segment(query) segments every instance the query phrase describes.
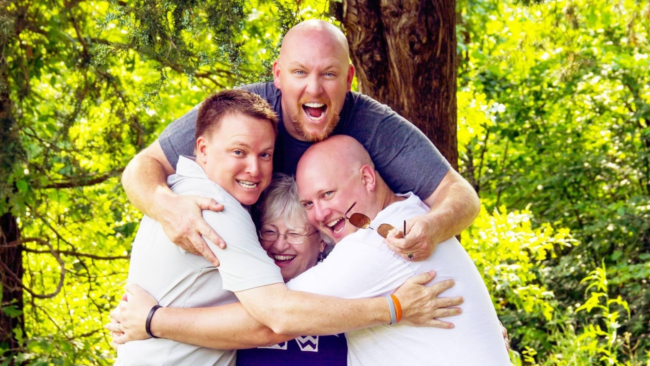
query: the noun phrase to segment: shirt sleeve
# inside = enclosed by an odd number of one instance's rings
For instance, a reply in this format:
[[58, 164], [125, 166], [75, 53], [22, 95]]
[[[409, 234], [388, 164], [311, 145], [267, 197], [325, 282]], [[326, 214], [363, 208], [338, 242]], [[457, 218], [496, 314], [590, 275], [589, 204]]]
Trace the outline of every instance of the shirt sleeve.
[[348, 134], [360, 141], [369, 153], [379, 173], [393, 191], [397, 193], [413, 192], [423, 200], [427, 199], [436, 189], [451, 167], [447, 161], [429, 139], [418, 128], [388, 107], [364, 95], [355, 94], [353, 99], [355, 107], [348, 124]]
[[167, 159], [175, 170], [176, 168], [180, 155], [194, 156], [196, 121], [200, 104], [170, 124], [165, 129], [160, 135], [158, 140]]
[[203, 216], [206, 221], [221, 237], [226, 243], [226, 249], [221, 249], [208, 240], [206, 240], [220, 262], [219, 270], [223, 280], [223, 289], [236, 292], [276, 283], [284, 283], [280, 270], [259, 243], [253, 222], [249, 215], [243, 208], [232, 205], [225, 205], [224, 210], [220, 212], [203, 211]]
[[366, 298], [391, 294], [409, 278], [415, 274], [404, 262], [397, 258], [388, 249], [376, 248], [362, 242], [352, 240], [339, 243], [325, 260], [287, 283], [288, 288], [292, 290], [314, 293], [322, 295], [346, 298]]

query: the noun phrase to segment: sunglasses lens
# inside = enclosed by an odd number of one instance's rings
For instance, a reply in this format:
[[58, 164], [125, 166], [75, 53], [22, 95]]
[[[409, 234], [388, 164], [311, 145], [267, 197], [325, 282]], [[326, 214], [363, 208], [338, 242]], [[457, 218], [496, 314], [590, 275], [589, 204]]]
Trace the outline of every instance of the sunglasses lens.
[[370, 218], [362, 214], [358, 213], [355, 213], [350, 216], [349, 221], [352, 225], [358, 228], [366, 229], [370, 226], [370, 222], [371, 222]]
[[378, 234], [384, 238], [386, 238], [389, 232], [394, 228], [392, 225], [388, 224], [382, 224], [378, 227], [377, 232]]

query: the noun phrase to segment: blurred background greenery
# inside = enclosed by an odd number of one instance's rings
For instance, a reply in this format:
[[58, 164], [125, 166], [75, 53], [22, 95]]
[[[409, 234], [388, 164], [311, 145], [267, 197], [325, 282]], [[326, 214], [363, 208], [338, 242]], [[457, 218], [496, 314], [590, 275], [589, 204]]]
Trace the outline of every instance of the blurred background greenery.
[[[458, 136], [459, 170], [478, 191], [484, 206], [478, 219], [461, 239], [482, 273], [500, 317], [512, 336], [512, 363], [531, 365], [650, 365], [650, 295], [647, 291], [650, 267], [650, 2], [641, 0], [565, 0], [537, 2], [506, 0], [458, 0], [456, 24], [458, 47]], [[6, 239], [3, 247], [1, 327], [6, 333], [0, 346], [2, 364], [112, 364], [115, 354], [103, 325], [122, 293], [128, 269], [128, 256], [141, 214], [129, 204], [118, 180], [122, 169], [137, 152], [155, 140], [164, 127], [216, 90], [268, 79], [282, 34], [297, 21], [314, 17], [335, 21], [327, 1], [148, 0], [74, 1], [0, 0], [0, 178], [0, 210], [6, 223], [14, 219], [20, 229], [20, 239]]]

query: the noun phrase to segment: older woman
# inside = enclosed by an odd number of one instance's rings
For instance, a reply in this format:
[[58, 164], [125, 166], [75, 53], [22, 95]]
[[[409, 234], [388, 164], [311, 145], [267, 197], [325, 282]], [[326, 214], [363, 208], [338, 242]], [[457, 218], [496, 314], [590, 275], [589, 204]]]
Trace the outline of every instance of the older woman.
[[[276, 174], [273, 181], [265, 193], [259, 206], [259, 230], [261, 245], [280, 268], [284, 281], [287, 282], [314, 266], [323, 258], [327, 246], [317, 230], [308, 221], [304, 210], [299, 202], [297, 189], [293, 178], [283, 174]], [[304, 336], [269, 347], [237, 351], [237, 365], [244, 366], [279, 365], [347, 365], [347, 346], [344, 334], [330, 336]]]
[[259, 207], [260, 215], [260, 228], [259, 232], [261, 244], [268, 254], [281, 269], [283, 279], [287, 282], [315, 265], [319, 259], [322, 260], [326, 245], [319, 233], [308, 221], [303, 207], [299, 203], [297, 189], [293, 178], [277, 172], [272, 183], [264, 194]]

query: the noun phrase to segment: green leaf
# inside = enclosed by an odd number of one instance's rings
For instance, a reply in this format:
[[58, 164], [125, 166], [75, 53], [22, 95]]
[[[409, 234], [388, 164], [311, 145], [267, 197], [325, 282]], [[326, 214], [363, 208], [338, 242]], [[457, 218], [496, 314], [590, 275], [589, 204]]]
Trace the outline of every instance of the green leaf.
[[23, 193], [27, 192], [28, 188], [28, 184], [26, 181], [22, 180], [18, 180], [16, 183], [16, 185], [18, 189], [21, 193]]

